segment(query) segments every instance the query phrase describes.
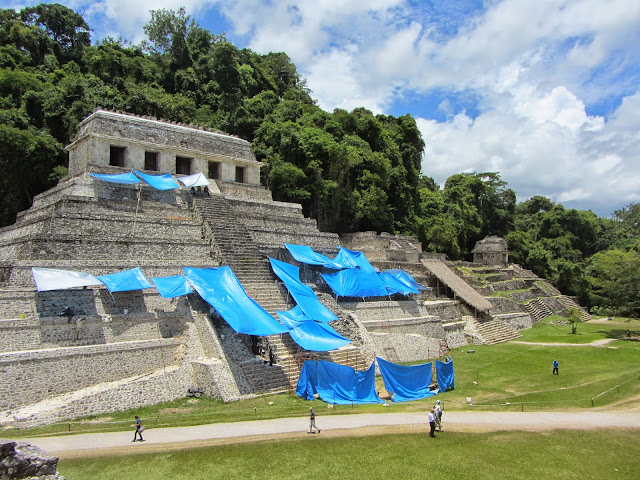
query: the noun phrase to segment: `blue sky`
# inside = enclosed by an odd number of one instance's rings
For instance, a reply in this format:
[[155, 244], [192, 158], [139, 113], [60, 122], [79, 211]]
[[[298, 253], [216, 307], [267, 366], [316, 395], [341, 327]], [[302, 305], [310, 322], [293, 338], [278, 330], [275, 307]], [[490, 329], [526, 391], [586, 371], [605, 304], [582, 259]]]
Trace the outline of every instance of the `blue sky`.
[[[63, 4], [83, 14], [93, 30], [94, 41], [106, 36], [121, 37], [136, 44], [145, 38], [141, 27], [150, 19], [149, 9], [177, 9], [184, 5], [189, 15], [212, 33], [223, 33], [239, 47], [247, 47], [257, 52], [286, 51], [323, 109], [366, 107], [376, 113], [414, 116], [427, 143], [422, 171], [442, 185], [454, 172], [497, 171], [517, 193], [519, 202], [533, 195], [543, 195], [570, 208], [589, 209], [604, 217], [640, 198], [640, 3], [636, 0], [452, 0], [430, 1], [406, 0], [194, 0], [136, 0], [61, 0]], [[0, 0], [3, 8], [21, 8], [24, 4]]]

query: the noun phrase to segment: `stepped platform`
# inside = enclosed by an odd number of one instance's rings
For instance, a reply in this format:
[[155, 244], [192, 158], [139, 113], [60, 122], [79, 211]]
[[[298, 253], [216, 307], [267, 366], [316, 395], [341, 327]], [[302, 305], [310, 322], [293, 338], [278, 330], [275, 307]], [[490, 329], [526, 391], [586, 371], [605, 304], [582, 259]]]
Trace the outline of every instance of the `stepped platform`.
[[492, 320], [479, 322], [480, 321], [475, 320], [477, 334], [479, 334], [485, 344], [492, 345], [509, 341], [521, 337], [521, 335], [516, 330], [500, 319], [500, 315]]

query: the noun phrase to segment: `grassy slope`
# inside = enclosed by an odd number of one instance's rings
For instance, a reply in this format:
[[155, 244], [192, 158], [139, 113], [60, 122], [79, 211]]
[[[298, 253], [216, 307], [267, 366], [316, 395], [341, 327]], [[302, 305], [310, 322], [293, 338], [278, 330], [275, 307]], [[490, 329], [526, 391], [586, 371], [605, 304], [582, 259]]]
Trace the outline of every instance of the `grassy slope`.
[[501, 432], [479, 434], [441, 433], [434, 440], [423, 434], [386, 435], [382, 437], [350, 437], [332, 438], [313, 436], [302, 439], [219, 446], [182, 451], [110, 457], [61, 460], [59, 472], [73, 480], [168, 479], [210, 480], [215, 479], [352, 479], [385, 478], [420, 479], [428, 478], [449, 479], [491, 479], [502, 478], [539, 479], [636, 478], [640, 467], [640, 437], [636, 431], [555, 431], [547, 433]]

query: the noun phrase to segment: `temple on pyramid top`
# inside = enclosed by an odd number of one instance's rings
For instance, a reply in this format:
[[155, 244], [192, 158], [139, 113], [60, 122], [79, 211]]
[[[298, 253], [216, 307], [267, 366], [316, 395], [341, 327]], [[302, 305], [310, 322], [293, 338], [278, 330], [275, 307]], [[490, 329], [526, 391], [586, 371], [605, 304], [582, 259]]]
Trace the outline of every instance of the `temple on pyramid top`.
[[66, 149], [69, 153], [69, 174], [73, 176], [87, 170], [95, 172], [104, 171], [106, 167], [129, 170], [139, 170], [185, 175], [202, 172], [210, 179], [256, 185], [260, 185], [260, 169], [263, 164], [257, 161], [251, 149], [251, 144], [245, 140], [229, 135], [202, 129], [196, 126], [158, 120], [153, 118], [101, 110], [97, 110], [81, 122], [74, 140]]

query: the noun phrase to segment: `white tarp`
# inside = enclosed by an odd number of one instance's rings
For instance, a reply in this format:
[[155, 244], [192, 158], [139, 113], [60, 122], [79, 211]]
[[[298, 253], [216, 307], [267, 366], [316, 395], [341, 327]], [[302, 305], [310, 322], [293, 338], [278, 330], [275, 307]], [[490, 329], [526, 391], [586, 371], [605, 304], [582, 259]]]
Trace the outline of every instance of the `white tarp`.
[[87, 273], [46, 268], [32, 267], [31, 269], [35, 284], [38, 291], [43, 291], [63, 289], [88, 286], [102, 285], [102, 282], [92, 275]]
[[207, 186], [210, 185], [209, 180], [205, 177], [203, 173], [200, 172], [195, 174], [187, 176], [179, 177], [177, 179], [187, 187]]

